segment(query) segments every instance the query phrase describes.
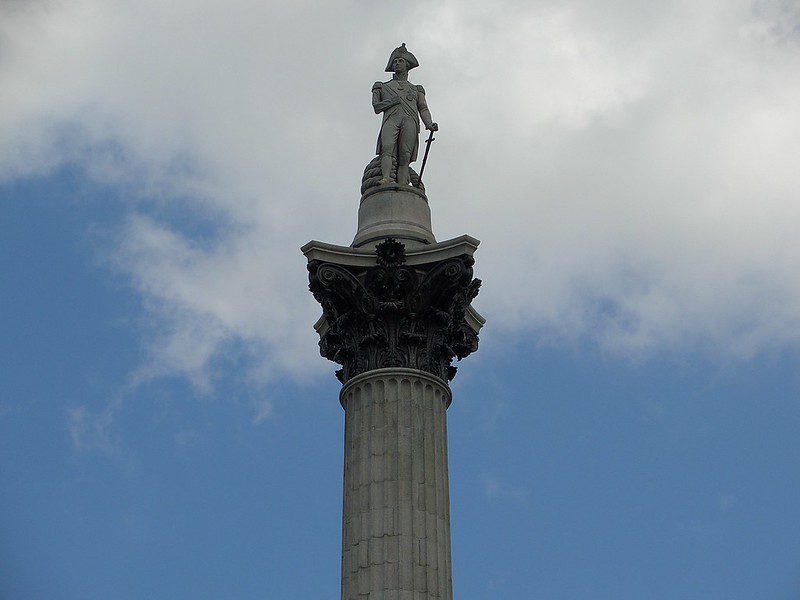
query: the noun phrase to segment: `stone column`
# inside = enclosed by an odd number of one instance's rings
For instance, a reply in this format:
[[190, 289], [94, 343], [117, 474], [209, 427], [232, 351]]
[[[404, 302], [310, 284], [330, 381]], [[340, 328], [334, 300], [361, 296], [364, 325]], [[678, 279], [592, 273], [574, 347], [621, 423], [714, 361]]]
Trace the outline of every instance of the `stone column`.
[[444, 242], [424, 245], [411, 236], [405, 241], [418, 246], [407, 252], [404, 244], [393, 238], [364, 243], [364, 247], [345, 247], [312, 241], [302, 248], [309, 261], [309, 288], [324, 311], [315, 327], [320, 335], [320, 354], [342, 366], [336, 373], [343, 386], [339, 399], [345, 410], [345, 431], [341, 599], [346, 600], [452, 600], [446, 411], [451, 401], [449, 382], [458, 370], [451, 363], [477, 350], [482, 319], [470, 305], [481, 284], [471, 272], [478, 240], [465, 236]]
[[449, 387], [442, 379], [416, 369], [391, 368], [369, 371], [352, 379], [343, 387], [340, 397], [345, 410], [345, 448], [342, 565], [342, 600], [377, 599], [452, 599], [446, 411], [451, 399]]

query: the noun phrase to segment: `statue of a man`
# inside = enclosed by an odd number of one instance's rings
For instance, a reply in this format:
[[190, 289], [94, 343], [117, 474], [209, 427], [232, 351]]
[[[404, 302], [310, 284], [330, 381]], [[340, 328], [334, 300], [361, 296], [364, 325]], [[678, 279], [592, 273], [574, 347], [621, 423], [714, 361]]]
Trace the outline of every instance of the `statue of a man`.
[[418, 61], [406, 48], [404, 43], [392, 52], [385, 71], [394, 73], [392, 80], [385, 82], [376, 82], [372, 88], [372, 104], [376, 114], [383, 112], [381, 129], [379, 134], [376, 153], [381, 157], [381, 174], [380, 185], [391, 183], [392, 158], [397, 159], [397, 184], [402, 185], [410, 185], [409, 164], [416, 160], [419, 146], [420, 117], [428, 130], [437, 131], [439, 126], [433, 121], [426, 102], [425, 91], [421, 85], [413, 85], [408, 80], [408, 71], [418, 66]]

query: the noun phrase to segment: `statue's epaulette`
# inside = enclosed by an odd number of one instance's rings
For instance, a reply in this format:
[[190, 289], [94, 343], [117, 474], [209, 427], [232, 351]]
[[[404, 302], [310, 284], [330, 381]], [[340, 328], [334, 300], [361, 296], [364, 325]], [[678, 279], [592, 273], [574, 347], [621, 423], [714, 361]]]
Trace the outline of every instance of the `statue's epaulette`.
[[421, 85], [417, 85], [415, 86], [419, 93], [424, 94], [425, 94], [425, 90], [423, 86]]
[[383, 83], [379, 81], [378, 81], [374, 83], [372, 87], [372, 91], [379, 89], [382, 87]]

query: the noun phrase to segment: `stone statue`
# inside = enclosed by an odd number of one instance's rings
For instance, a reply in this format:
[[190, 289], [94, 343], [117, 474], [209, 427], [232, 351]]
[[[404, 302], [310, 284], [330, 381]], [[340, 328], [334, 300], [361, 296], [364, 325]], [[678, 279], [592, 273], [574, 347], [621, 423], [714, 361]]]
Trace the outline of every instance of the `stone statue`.
[[383, 113], [382, 123], [377, 143], [376, 154], [380, 155], [381, 178], [378, 185], [392, 184], [392, 162], [396, 160], [397, 168], [396, 183], [403, 186], [410, 185], [409, 164], [416, 160], [419, 146], [420, 118], [424, 123], [427, 130], [438, 131], [438, 125], [433, 121], [426, 102], [425, 91], [421, 85], [413, 85], [408, 80], [408, 71], [420, 65], [413, 54], [408, 51], [404, 43], [392, 52], [385, 71], [395, 73], [389, 82], [376, 82], [372, 88], [372, 104], [376, 114]]

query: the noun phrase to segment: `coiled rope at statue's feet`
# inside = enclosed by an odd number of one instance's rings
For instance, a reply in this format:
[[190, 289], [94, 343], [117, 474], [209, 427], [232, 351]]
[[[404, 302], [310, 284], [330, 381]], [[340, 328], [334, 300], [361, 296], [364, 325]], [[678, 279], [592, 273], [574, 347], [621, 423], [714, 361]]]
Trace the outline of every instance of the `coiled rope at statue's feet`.
[[[361, 192], [362, 196], [370, 188], [379, 186], [382, 177], [380, 156], [376, 156], [365, 168], [361, 186]], [[410, 168], [409, 170], [411, 185], [424, 193], [425, 189], [424, 185], [421, 181], [417, 172]], [[390, 176], [393, 182], [396, 181], [397, 173], [397, 160], [393, 156]]]

